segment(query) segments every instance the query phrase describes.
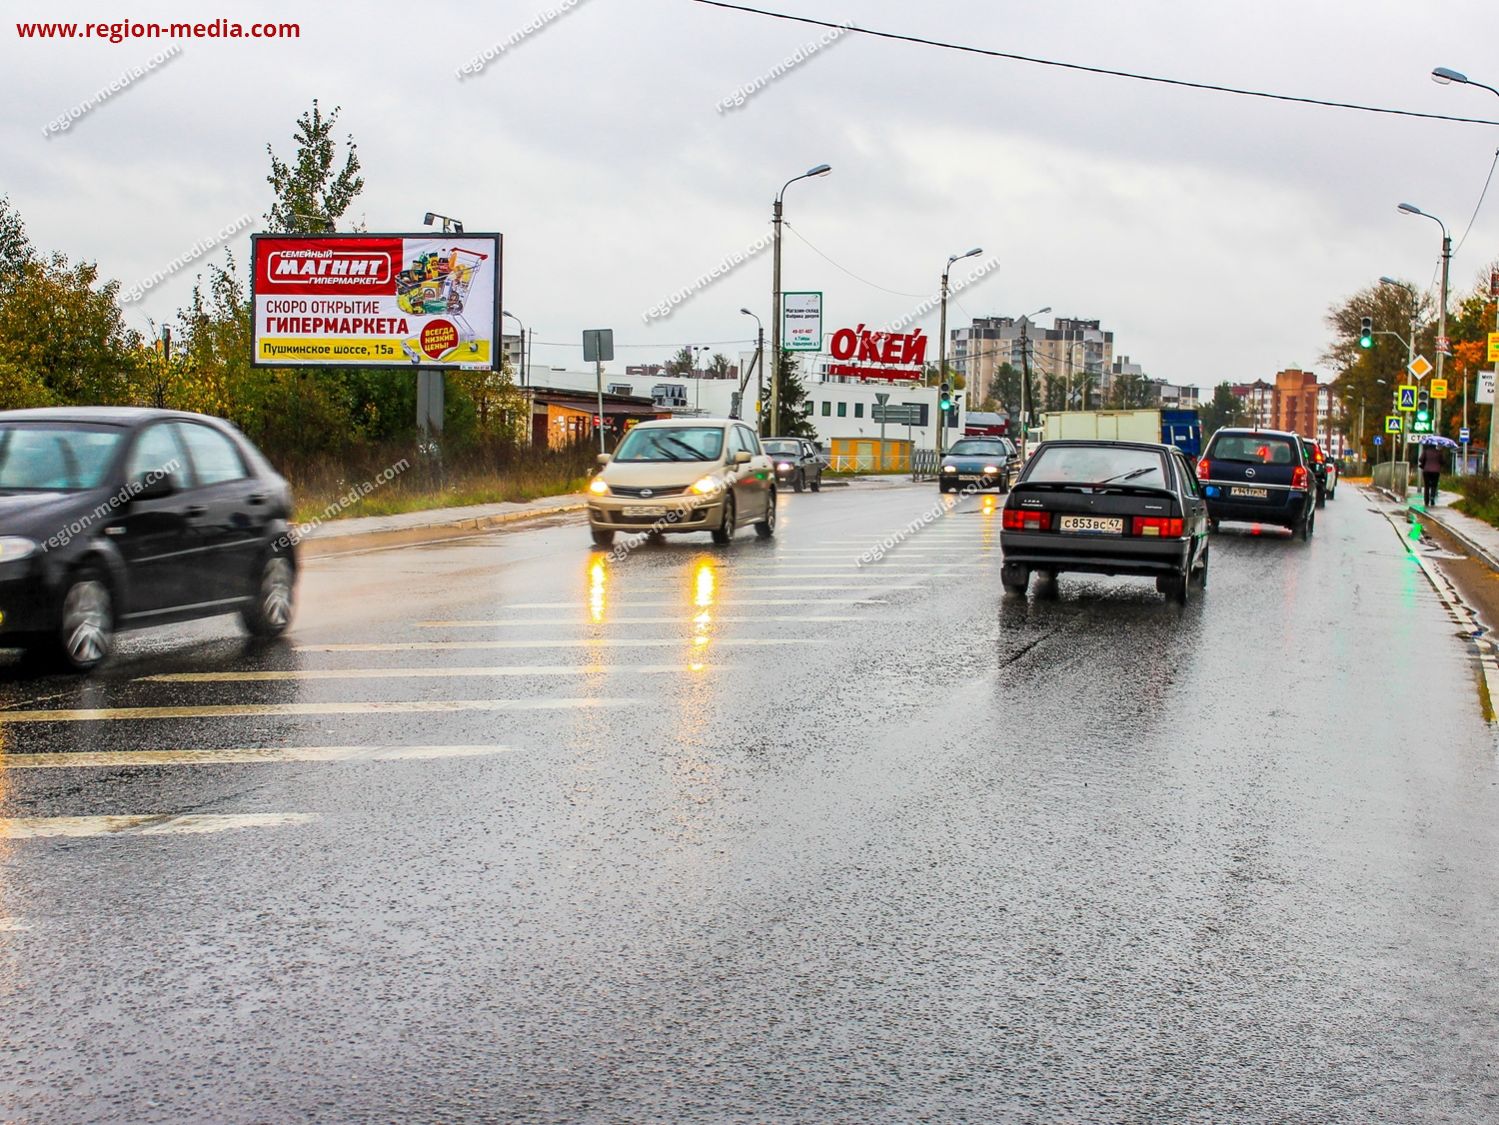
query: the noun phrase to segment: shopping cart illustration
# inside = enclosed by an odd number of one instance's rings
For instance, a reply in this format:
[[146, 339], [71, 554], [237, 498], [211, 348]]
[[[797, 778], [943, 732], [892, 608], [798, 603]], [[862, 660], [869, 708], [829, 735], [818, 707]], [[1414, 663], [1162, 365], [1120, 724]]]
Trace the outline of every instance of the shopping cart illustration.
[[[411, 267], [397, 276], [397, 303], [402, 310], [420, 316], [446, 315], [456, 323], [459, 334], [455, 350], [466, 346], [470, 352], [478, 352], [477, 335], [464, 315], [465, 307], [477, 273], [488, 255], [480, 252], [456, 247], [446, 251], [425, 253], [412, 260]], [[407, 357], [415, 364], [426, 358], [413, 341], [406, 341], [401, 345]]]

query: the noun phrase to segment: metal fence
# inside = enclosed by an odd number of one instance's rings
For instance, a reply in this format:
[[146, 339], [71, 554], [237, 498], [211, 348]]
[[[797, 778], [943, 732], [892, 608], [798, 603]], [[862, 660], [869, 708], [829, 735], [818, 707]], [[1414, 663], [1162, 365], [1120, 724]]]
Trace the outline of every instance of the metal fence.
[[1387, 462], [1376, 464], [1373, 469], [1373, 482], [1376, 488], [1390, 491], [1400, 499], [1404, 499], [1408, 493], [1411, 469], [1410, 465], [1403, 461], [1398, 461], [1393, 464]]
[[913, 451], [912, 460], [912, 481], [935, 480], [939, 472], [941, 459], [935, 449], [918, 449]]

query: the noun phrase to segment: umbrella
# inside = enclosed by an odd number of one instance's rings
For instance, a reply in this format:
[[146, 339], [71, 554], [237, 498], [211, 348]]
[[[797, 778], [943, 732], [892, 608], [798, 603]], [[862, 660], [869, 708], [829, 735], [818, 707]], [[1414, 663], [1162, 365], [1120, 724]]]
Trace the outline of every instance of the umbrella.
[[1433, 445], [1445, 447], [1458, 448], [1458, 443], [1447, 437], [1438, 435], [1425, 435], [1420, 438], [1419, 444], [1426, 445]]

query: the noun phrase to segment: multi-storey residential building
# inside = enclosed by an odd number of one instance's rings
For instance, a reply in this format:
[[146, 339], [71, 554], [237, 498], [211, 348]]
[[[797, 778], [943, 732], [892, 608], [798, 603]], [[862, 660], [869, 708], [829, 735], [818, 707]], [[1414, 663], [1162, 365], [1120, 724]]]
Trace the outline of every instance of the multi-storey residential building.
[[1236, 384], [1231, 387], [1232, 392], [1244, 405], [1247, 425], [1271, 428], [1274, 415], [1275, 387], [1261, 379], [1249, 384]]
[[1331, 385], [1319, 383], [1314, 373], [1297, 368], [1288, 368], [1277, 373], [1273, 384], [1263, 380], [1233, 386], [1233, 392], [1245, 405], [1248, 424], [1296, 432], [1316, 440], [1333, 455], [1340, 455], [1346, 449], [1346, 438], [1342, 433], [1335, 394]]
[[1075, 386], [1084, 374], [1092, 376], [1095, 396], [1102, 396], [1108, 387], [1113, 359], [1113, 332], [1102, 330], [1099, 321], [1057, 317], [1050, 329], [1043, 329], [1022, 317], [976, 317], [969, 327], [953, 329], [949, 334], [949, 364], [964, 376], [971, 402], [981, 402], [990, 396], [996, 371], [1006, 363], [1018, 369], [1023, 366], [1022, 338], [1027, 339], [1033, 372], [1038, 375], [1054, 375]]

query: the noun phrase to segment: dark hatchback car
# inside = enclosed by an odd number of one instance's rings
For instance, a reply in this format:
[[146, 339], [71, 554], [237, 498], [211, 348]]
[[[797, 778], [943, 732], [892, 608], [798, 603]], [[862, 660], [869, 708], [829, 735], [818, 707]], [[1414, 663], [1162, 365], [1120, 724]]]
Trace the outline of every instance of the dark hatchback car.
[[938, 480], [939, 492], [958, 491], [968, 487], [977, 490], [996, 488], [1002, 492], [1009, 491], [1013, 463], [1017, 457], [1015, 446], [1007, 437], [962, 438], [954, 443], [942, 459]]
[[1155, 576], [1157, 589], [1184, 605], [1194, 585], [1206, 586], [1209, 555], [1207, 512], [1195, 477], [1183, 454], [1174, 446], [1145, 443], [1067, 440], [1041, 443], [1008, 497], [1002, 516], [1002, 583], [1007, 593], [1024, 594], [1033, 571], [1052, 577], [1063, 572]]
[[800, 492], [809, 487], [813, 492], [819, 492], [822, 485], [823, 464], [811, 442], [798, 438], [769, 437], [761, 439], [761, 448], [774, 462], [778, 484]]
[[1197, 474], [1207, 503], [1211, 530], [1217, 531], [1222, 520], [1283, 526], [1306, 540], [1314, 533], [1318, 484], [1300, 436], [1290, 432], [1245, 428], [1224, 428], [1214, 434], [1197, 466]]
[[293, 606], [296, 559], [289, 523], [292, 507], [290, 488], [239, 430], [219, 420], [197, 414], [132, 408], [59, 408], [0, 412], [0, 646], [44, 650], [74, 670], [89, 670], [109, 656], [116, 631], [236, 612], [252, 635], [276, 636], [288, 628]]

